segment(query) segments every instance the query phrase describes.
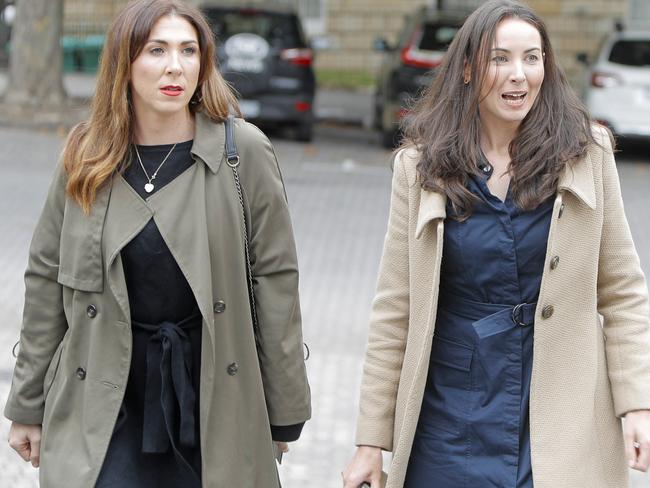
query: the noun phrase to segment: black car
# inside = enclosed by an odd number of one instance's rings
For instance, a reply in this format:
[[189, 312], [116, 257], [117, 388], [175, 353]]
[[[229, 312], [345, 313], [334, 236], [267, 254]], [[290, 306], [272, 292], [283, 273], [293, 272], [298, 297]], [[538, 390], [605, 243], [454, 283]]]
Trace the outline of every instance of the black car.
[[385, 53], [378, 75], [374, 100], [374, 127], [381, 132], [382, 145], [391, 149], [399, 142], [400, 136], [399, 122], [407, 115], [410, 104], [431, 81], [433, 75], [451, 41], [467, 16], [467, 11], [442, 11], [429, 7], [422, 7], [405, 18], [405, 23], [396, 45], [391, 45], [384, 39], [380, 38], [375, 41], [374, 48]]
[[313, 67], [313, 52], [304, 35], [299, 18], [293, 10], [281, 8], [204, 6], [202, 10], [210, 22], [217, 40], [217, 53], [219, 68], [223, 76], [233, 86], [240, 96], [240, 106], [245, 118], [259, 123], [293, 127], [296, 139], [309, 142], [312, 138], [314, 117], [313, 104], [315, 89], [315, 79]]

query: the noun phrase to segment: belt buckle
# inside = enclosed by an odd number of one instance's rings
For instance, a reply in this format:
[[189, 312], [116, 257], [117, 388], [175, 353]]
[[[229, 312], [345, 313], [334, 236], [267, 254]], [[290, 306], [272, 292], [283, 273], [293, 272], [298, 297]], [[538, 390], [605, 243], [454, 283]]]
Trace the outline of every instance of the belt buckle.
[[520, 303], [513, 307], [511, 317], [513, 322], [517, 325], [522, 327], [527, 326], [527, 324], [521, 320], [521, 316], [522, 308], [527, 304], [525, 303]]

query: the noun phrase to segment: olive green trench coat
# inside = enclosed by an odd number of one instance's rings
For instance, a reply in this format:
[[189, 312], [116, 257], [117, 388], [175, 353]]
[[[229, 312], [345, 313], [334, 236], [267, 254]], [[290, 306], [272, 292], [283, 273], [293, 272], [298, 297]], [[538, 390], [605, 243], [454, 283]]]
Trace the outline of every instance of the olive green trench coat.
[[[530, 439], [534, 488], [624, 488], [628, 482], [620, 417], [631, 410], [650, 409], [650, 330], [647, 287], [624, 213], [616, 167], [608, 136], [600, 127], [593, 134], [604, 148], [594, 144], [584, 157], [569, 164], [561, 176], [553, 210], [541, 287], [535, 317], [534, 353], [530, 397]], [[422, 190], [417, 177], [418, 152], [413, 149], [400, 151], [395, 160], [391, 209], [375, 299], [372, 310], [357, 429], [356, 444], [376, 446], [393, 452], [386, 488], [401, 488], [404, 482], [426, 382], [435, 323], [442, 256], [446, 199], [442, 194]]]
[[251, 257], [259, 323], [259, 354], [256, 348], [248, 297], [242, 228], [243, 220], [232, 172], [224, 158], [225, 127], [198, 113], [192, 153], [198, 162], [144, 202], [119, 174], [101, 190], [89, 216], [84, 215], [79, 206], [64, 195], [65, 174], [59, 165], [33, 238], [26, 275], [26, 296], [19, 352], [5, 414], [7, 418], [24, 424], [43, 424], [40, 472], [41, 488], [89, 488], [94, 486], [108, 446], [127, 383], [132, 347], [129, 305], [120, 251], [153, 218], [195, 295], [203, 320], [200, 390], [200, 418], [203, 486], [213, 488], [274, 488], [279, 486], [270, 427], [302, 423], [310, 417], [310, 396], [303, 357], [296, 254], [284, 187], [271, 143], [256, 127], [237, 119], [234, 135], [241, 159], [240, 173], [250, 225]]

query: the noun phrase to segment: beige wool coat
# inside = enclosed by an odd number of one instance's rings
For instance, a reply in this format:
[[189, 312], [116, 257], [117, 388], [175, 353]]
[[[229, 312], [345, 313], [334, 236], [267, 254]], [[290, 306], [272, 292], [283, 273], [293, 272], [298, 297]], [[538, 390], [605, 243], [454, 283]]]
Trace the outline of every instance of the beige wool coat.
[[89, 216], [65, 195], [65, 173], [59, 165], [32, 241], [25, 278], [26, 294], [20, 346], [10, 393], [4, 412], [7, 418], [24, 424], [43, 424], [40, 469], [40, 488], [93, 488], [103, 462], [127, 384], [132, 350], [130, 309], [120, 251], [152, 218], [192, 289], [203, 317], [200, 389], [200, 435], [202, 458], [202, 481], [205, 488], [279, 488], [270, 427], [302, 423], [310, 417], [310, 393], [304, 364], [298, 289], [298, 267], [289, 213], [280, 172], [271, 143], [257, 128], [237, 118], [234, 131], [241, 162], [239, 170], [248, 216], [252, 268], [259, 324], [259, 355], [254, 336], [248, 296], [243, 241], [243, 216], [232, 173], [224, 158], [225, 127], [198, 113], [192, 153], [196, 163], [145, 201], [118, 174], [100, 191]]
[[[569, 164], [560, 179], [552, 215], [543, 277], [535, 317], [534, 355], [530, 396], [530, 429], [532, 466], [535, 488], [622, 488], [629, 485], [620, 418], [633, 409], [650, 409], [650, 331], [647, 287], [624, 213], [618, 177], [609, 137], [603, 129], [595, 128], [595, 136], [603, 148], [593, 145], [584, 157]], [[412, 148], [396, 154], [389, 222], [373, 307], [362, 383], [356, 444], [380, 447], [393, 453], [386, 487], [402, 488], [422, 403], [436, 318], [446, 200], [441, 194], [421, 190], [416, 170], [419, 154]]]

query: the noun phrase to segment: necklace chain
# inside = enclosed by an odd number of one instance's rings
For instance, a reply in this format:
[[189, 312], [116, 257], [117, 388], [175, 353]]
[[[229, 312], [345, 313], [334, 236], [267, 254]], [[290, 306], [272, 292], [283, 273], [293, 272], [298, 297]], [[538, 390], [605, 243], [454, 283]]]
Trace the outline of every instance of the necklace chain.
[[145, 192], [150, 193], [154, 188], [153, 183], [159, 171], [167, 160], [175, 148], [178, 143], [175, 143], [162, 161], [158, 167], [150, 177], [145, 168], [138, 150], [137, 145], [134, 144], [135, 149], [138, 160], [148, 182], [145, 186]]

